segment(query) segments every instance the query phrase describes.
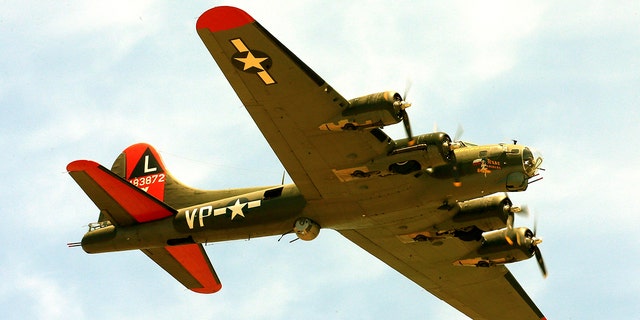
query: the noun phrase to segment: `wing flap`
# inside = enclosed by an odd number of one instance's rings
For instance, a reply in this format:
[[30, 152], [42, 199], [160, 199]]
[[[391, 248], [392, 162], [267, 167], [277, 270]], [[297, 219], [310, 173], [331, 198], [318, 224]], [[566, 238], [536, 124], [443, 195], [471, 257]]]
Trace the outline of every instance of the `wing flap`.
[[169, 246], [162, 248], [154, 248], [140, 250], [187, 288], [198, 293], [214, 293], [220, 290], [222, 286], [220, 281], [202, 245], [200, 244], [187, 244], [189, 245]]
[[106, 215], [113, 224], [117, 226], [129, 226], [138, 223], [142, 223], [157, 220], [171, 216], [177, 212], [174, 209], [118, 176], [106, 168], [95, 162], [87, 160], [78, 160], [70, 163], [67, 167], [67, 170], [72, 177], [101, 211], [101, 213]]

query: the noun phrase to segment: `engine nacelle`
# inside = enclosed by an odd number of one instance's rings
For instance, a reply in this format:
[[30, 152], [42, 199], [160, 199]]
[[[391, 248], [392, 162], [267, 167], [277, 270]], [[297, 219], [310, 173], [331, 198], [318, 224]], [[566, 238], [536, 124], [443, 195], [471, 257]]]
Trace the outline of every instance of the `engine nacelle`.
[[318, 235], [320, 231], [320, 225], [312, 220], [308, 218], [300, 218], [295, 221], [294, 225], [293, 230], [300, 240], [309, 241], [315, 239]]
[[449, 149], [450, 137], [445, 133], [437, 132], [419, 136], [420, 138], [419, 143], [409, 147], [397, 148], [393, 149], [389, 153], [369, 161], [363, 165], [334, 171], [340, 180], [344, 182], [356, 179], [367, 178], [374, 176], [383, 177], [394, 175], [420, 174], [432, 168], [444, 165], [455, 161], [455, 153]]
[[512, 206], [512, 203], [506, 194], [495, 194], [458, 203], [451, 209], [459, 211], [450, 220], [445, 223], [440, 224], [435, 227], [441, 232], [445, 232], [455, 230], [468, 230], [472, 227], [477, 233], [478, 239], [481, 232], [504, 228]]
[[376, 93], [349, 100], [349, 106], [343, 110], [342, 114], [319, 127], [321, 130], [336, 131], [364, 129], [371, 129], [381, 127], [398, 123], [403, 120], [404, 109], [411, 105], [403, 101], [399, 93], [391, 91]]
[[527, 228], [521, 227], [519, 228], [508, 228], [482, 233], [482, 245], [474, 252], [463, 258], [454, 262], [454, 265], [468, 266], [485, 267], [515, 262], [525, 260], [530, 258], [534, 255], [536, 242], [540, 240], [535, 239], [533, 232]]

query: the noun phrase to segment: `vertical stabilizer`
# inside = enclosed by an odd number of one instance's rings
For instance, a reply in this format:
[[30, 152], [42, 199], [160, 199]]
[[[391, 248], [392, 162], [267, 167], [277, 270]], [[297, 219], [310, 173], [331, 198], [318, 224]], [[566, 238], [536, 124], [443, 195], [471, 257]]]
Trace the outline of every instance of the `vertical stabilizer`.
[[165, 168], [161, 158], [158, 153], [151, 145], [144, 143], [139, 143], [126, 148], [118, 157], [112, 166], [111, 171], [159, 200], [164, 201], [165, 197], [165, 188], [168, 181], [168, 173]]
[[178, 180], [167, 170], [159, 153], [154, 147], [146, 143], [139, 143], [130, 146], [121, 153], [114, 162], [111, 169], [112, 172], [148, 193], [159, 200], [176, 209], [192, 206], [198, 204], [226, 198], [259, 190], [263, 190], [266, 187], [239, 188], [235, 189], [215, 190], [203, 190], [190, 187], [182, 183]]

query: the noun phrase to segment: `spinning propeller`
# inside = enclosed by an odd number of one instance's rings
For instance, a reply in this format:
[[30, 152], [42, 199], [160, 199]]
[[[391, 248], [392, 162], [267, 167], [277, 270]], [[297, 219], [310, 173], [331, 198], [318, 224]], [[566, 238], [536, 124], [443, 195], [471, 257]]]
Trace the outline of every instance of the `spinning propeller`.
[[[529, 213], [530, 213], [529, 209], [527, 205], [519, 206], [510, 206], [510, 204], [507, 210], [509, 211], [506, 223], [508, 229], [513, 229], [514, 219], [514, 215], [517, 214], [523, 217], [529, 217]], [[534, 220], [534, 225], [535, 223], [535, 218]]]
[[[534, 225], [533, 230], [526, 230], [525, 235], [524, 244], [528, 247], [532, 248], [535, 257], [539, 267], [545, 279], [547, 276], [547, 270], [540, 250], [537, 246], [544, 241], [540, 238], [536, 237], [537, 231], [537, 219], [534, 215]], [[518, 214], [525, 217], [528, 217], [530, 213], [529, 207], [525, 205], [520, 207], [511, 207], [508, 209], [509, 213], [507, 220], [507, 228], [510, 230], [513, 230], [514, 214]], [[518, 245], [523, 245], [520, 242], [520, 238], [518, 236]], [[506, 239], [509, 241], [511, 239]]]
[[412, 103], [406, 102], [406, 98], [411, 85], [409, 82], [402, 97], [396, 98], [394, 105], [400, 108], [399, 115], [402, 119], [405, 130], [408, 137], [408, 145], [411, 146], [415, 144], [415, 140], [413, 138], [411, 127], [408, 115], [406, 108], [410, 107]]
[[535, 257], [544, 278], [548, 277], [547, 276], [547, 271], [540, 249], [538, 248], [538, 244], [542, 243], [542, 239], [536, 237], [537, 227], [537, 221], [538, 220], [534, 219], [534, 223], [533, 236], [530, 238], [531, 244], [533, 248]]

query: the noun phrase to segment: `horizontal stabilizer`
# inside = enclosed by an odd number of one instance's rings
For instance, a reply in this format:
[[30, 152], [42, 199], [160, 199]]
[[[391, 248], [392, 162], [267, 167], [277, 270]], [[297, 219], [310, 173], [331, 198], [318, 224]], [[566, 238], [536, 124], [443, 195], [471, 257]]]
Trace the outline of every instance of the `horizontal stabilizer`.
[[169, 246], [161, 248], [142, 249], [144, 253], [186, 287], [191, 290], [198, 293], [214, 293], [220, 290], [222, 286], [202, 245], [200, 244], [187, 244], [189, 245]]
[[[155, 197], [125, 180], [113, 172], [95, 162], [86, 160], [80, 160], [70, 163], [67, 167], [68, 172], [101, 211], [115, 226], [126, 226], [158, 220], [174, 215], [176, 211]], [[186, 287], [194, 292], [203, 293], [213, 293], [221, 290], [221, 284], [201, 243], [184, 245], [142, 249], [144, 253]]]
[[70, 163], [67, 167], [67, 171], [95, 204], [109, 219], [115, 226], [129, 226], [138, 223], [142, 223], [161, 219], [174, 215], [176, 211], [164, 203], [123, 179], [99, 164], [95, 162], [87, 160], [78, 160]]

